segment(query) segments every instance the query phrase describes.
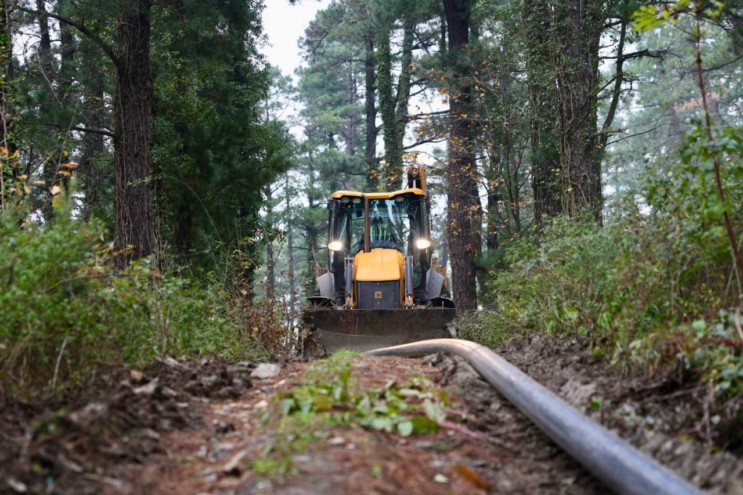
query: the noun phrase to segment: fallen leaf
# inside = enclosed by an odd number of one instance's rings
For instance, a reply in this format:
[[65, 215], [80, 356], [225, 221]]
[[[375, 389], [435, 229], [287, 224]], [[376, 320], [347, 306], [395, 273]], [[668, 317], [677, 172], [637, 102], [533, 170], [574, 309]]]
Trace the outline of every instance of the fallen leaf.
[[453, 469], [463, 477], [473, 483], [477, 487], [485, 490], [489, 490], [489, 485], [477, 475], [474, 471], [467, 467], [462, 465], [456, 465]]
[[22, 482], [11, 477], [6, 480], [6, 481], [9, 486], [15, 491], [19, 493], [26, 493], [27, 491], [27, 486]]
[[242, 450], [233, 456], [224, 466], [222, 470], [225, 474], [232, 475], [241, 475], [241, 465], [243, 460], [248, 457], [249, 453], [247, 450]]
[[437, 473], [434, 477], [434, 481], [438, 483], [448, 483], [449, 481], [449, 479], [444, 475], [440, 473]]

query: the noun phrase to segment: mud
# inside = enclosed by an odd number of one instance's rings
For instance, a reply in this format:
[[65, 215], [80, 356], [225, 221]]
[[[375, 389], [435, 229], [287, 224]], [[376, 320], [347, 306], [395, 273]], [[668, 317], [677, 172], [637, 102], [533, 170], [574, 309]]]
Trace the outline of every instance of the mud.
[[230, 430], [208, 434], [205, 430], [188, 435], [176, 434], [168, 437], [172, 457], [189, 460], [164, 476], [161, 470], [132, 471], [127, 479], [146, 483], [154, 494], [174, 493], [251, 494], [327, 494], [370, 493], [385, 494], [508, 493], [583, 494], [606, 493], [606, 489], [556, 447], [505, 401], [492, 391], [467, 364], [436, 356], [425, 361], [396, 358], [367, 358], [358, 359], [353, 368], [362, 389], [381, 388], [392, 380], [402, 383], [414, 376], [426, 376], [451, 392], [450, 410], [456, 420], [439, 432], [405, 438], [358, 427], [335, 427], [319, 423], [310, 427], [319, 439], [302, 449], [292, 450], [281, 458], [291, 465], [283, 472], [261, 473], [252, 469], [270, 447], [279, 450], [283, 433], [276, 424], [280, 414], [270, 398], [302, 381], [307, 367], [297, 364], [289, 366], [274, 380], [264, 380], [239, 401], [210, 404], [204, 418], [207, 424], [227, 423]]
[[623, 373], [604, 359], [598, 359], [589, 352], [588, 342], [577, 339], [556, 339], [533, 335], [512, 340], [495, 350], [503, 357], [593, 419], [645, 452], [651, 455], [683, 477], [710, 493], [743, 494], [743, 463], [738, 433], [733, 430], [741, 427], [742, 422], [735, 419], [742, 401], [740, 397], [729, 402], [724, 411], [711, 412], [710, 390], [698, 384], [694, 377], [678, 369], [669, 369], [654, 374], [634, 373]]
[[[480, 494], [484, 493], [543, 494], [597, 494], [609, 491], [548, 439], [462, 360], [441, 355], [418, 359], [361, 357], [355, 361], [353, 375], [362, 389], [381, 388], [393, 380], [400, 382], [422, 375], [450, 393], [447, 423], [441, 431], [406, 438], [357, 426], [309, 423], [306, 432], [282, 432], [280, 404], [275, 397], [306, 381], [307, 363], [286, 363], [257, 370], [253, 363], [179, 362], [168, 358], [142, 370], [119, 370], [99, 379], [96, 386], [47, 402], [6, 404], [0, 411], [0, 493], [91, 494], [320, 494], [372, 493], [383, 494]], [[743, 470], [733, 417], [739, 412], [733, 400], [727, 412], [709, 409], [709, 391], [674, 369], [648, 376], [621, 374], [606, 361], [594, 358], [584, 342], [533, 336], [511, 340], [497, 352], [588, 415], [711, 493], [743, 494]]]
[[472, 428], [485, 434], [502, 449], [505, 457], [500, 463], [491, 463], [491, 467], [502, 480], [496, 493], [559, 493], [582, 494], [606, 493], [607, 489], [587, 471], [574, 461], [547, 437], [500, 394], [493, 389], [467, 362], [460, 358], [438, 355], [426, 357], [423, 361], [441, 368], [444, 376], [443, 383], [450, 390], [465, 398], [469, 414], [467, 424]]
[[252, 365], [245, 363], [229, 365], [222, 363], [182, 363], [168, 359], [153, 364], [142, 371], [130, 370], [113, 373], [115, 380], [107, 377], [92, 381], [87, 390], [78, 390], [61, 399], [35, 405], [18, 403], [6, 405], [0, 414], [0, 493], [91, 494], [119, 491], [118, 472], [127, 464], [143, 464], [164, 453], [161, 443], [162, 436], [173, 431], [203, 427], [203, 413], [198, 399], [209, 398], [227, 399], [241, 396], [251, 385], [249, 375]]

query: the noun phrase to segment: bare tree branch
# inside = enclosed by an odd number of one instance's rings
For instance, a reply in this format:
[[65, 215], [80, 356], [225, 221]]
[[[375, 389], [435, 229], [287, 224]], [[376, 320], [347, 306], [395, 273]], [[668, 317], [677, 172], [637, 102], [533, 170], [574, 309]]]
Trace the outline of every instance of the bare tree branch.
[[50, 12], [42, 12], [22, 7], [18, 7], [18, 10], [39, 16], [48, 16], [75, 28], [81, 33], [90, 39], [101, 48], [117, 67], [118, 69], [120, 66], [120, 61], [112, 46], [107, 43], [95, 33], [83, 24]]

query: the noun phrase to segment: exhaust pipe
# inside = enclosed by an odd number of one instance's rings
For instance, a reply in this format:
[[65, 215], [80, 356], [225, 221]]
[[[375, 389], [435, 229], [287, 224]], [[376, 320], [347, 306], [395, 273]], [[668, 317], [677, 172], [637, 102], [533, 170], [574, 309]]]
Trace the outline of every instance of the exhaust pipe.
[[620, 494], [647, 495], [687, 495], [704, 493], [677, 476], [652, 458], [642, 453], [581, 413], [488, 348], [466, 340], [435, 339], [369, 351], [366, 355], [379, 356], [399, 356], [414, 357], [443, 352], [454, 354], [466, 359], [482, 376], [554, 441], [610, 488]]

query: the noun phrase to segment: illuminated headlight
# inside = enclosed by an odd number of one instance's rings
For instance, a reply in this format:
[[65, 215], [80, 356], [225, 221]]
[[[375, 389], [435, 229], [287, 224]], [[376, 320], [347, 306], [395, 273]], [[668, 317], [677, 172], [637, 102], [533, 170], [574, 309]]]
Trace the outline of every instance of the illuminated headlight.
[[331, 251], [341, 251], [343, 246], [341, 241], [333, 241], [328, 244], [328, 249]]
[[416, 247], [419, 249], [426, 249], [430, 247], [431, 245], [431, 241], [427, 239], [419, 239], [417, 240], [416, 241]]

